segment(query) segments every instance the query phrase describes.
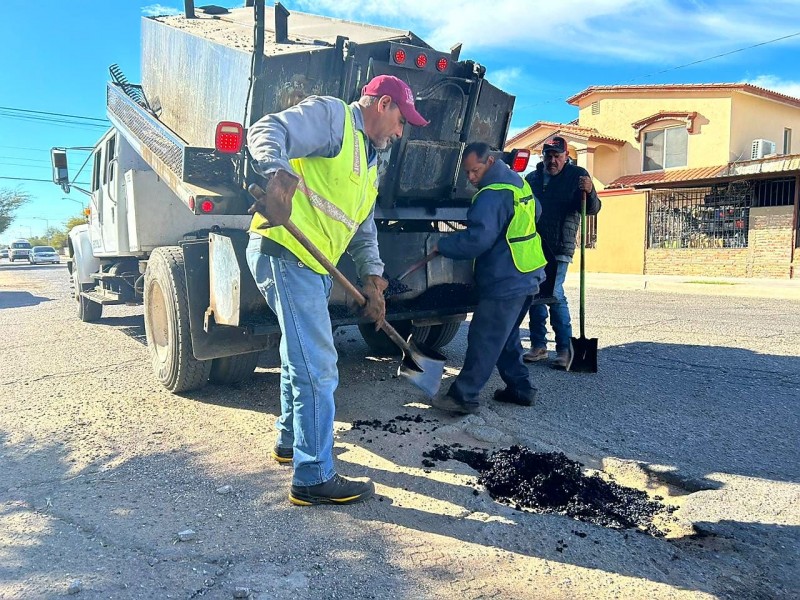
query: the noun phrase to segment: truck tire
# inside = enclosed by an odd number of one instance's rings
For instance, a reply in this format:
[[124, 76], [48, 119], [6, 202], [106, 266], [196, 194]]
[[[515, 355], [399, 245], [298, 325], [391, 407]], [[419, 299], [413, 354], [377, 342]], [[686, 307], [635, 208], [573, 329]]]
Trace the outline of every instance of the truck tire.
[[[391, 356], [398, 355], [402, 352], [388, 337], [382, 330], [376, 331], [373, 323], [359, 323], [358, 328], [362, 337], [372, 352], [379, 356]], [[405, 340], [412, 331], [411, 321], [405, 320], [403, 321], [390, 321], [390, 323]], [[416, 333], [414, 339], [418, 339]]]
[[454, 339], [458, 332], [463, 321], [463, 320], [449, 322], [438, 325], [433, 325], [429, 327], [429, 331], [423, 342], [430, 348], [437, 350], [445, 346]]
[[193, 354], [190, 330], [189, 312], [183, 253], [179, 246], [159, 247], [150, 254], [145, 274], [144, 291], [144, 316], [147, 345], [156, 378], [171, 392], [178, 393], [202, 388], [207, 383], [212, 365], [212, 360], [197, 360]]
[[[425, 345], [432, 349], [438, 349], [443, 347], [453, 340], [460, 328], [461, 324], [466, 316], [460, 320], [437, 325], [412, 326], [410, 321], [389, 322], [404, 339], [411, 333], [414, 341]], [[362, 337], [369, 347], [376, 355], [383, 356], [400, 355], [400, 350], [388, 337], [383, 331], [375, 331], [372, 323], [359, 323], [358, 327]]]
[[76, 299], [78, 308], [77, 312], [79, 319], [83, 322], [93, 322], [97, 321], [101, 318], [102, 314], [103, 305], [95, 302], [81, 295], [82, 285], [77, 282], [77, 270], [72, 275], [72, 280], [73, 294]]
[[251, 376], [257, 366], [260, 353], [258, 352], [249, 353], [213, 359], [209, 377], [211, 383], [223, 385], [228, 384], [234, 384], [247, 379]]

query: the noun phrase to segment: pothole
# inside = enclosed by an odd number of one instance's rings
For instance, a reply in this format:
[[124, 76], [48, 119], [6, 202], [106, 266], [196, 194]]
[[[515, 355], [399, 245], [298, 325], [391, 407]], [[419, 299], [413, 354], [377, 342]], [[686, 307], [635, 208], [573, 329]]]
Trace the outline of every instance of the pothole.
[[582, 464], [556, 452], [545, 453], [535, 452], [525, 446], [515, 445], [490, 454], [484, 450], [470, 450], [457, 446], [438, 445], [422, 455], [430, 461], [455, 460], [466, 463], [479, 473], [477, 484], [483, 486], [494, 500], [512, 506], [517, 510], [568, 516], [574, 519], [616, 529], [634, 528], [655, 537], [665, 537], [679, 524], [672, 516], [678, 507], [662, 503], [663, 497], [650, 498], [646, 492], [610, 481], [602, 472], [584, 473]]

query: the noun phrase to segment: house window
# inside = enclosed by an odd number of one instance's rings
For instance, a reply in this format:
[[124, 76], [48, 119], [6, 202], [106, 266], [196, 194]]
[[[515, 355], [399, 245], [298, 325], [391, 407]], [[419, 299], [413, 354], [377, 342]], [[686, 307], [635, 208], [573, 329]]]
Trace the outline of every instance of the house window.
[[675, 167], [687, 166], [688, 131], [684, 125], [657, 130], [644, 132], [643, 171], [652, 171]]
[[596, 115], [600, 114], [600, 109], [599, 100], [592, 102], [591, 107], [591, 113], [592, 115]]
[[789, 128], [785, 128], [783, 138], [783, 154], [787, 155], [791, 153], [792, 130]]

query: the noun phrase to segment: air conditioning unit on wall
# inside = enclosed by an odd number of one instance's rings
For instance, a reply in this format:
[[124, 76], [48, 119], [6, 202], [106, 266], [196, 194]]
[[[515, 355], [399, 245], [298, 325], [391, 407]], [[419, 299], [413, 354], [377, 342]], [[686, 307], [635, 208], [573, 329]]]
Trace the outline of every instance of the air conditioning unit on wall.
[[752, 141], [751, 152], [751, 159], [759, 159], [771, 154], [774, 154], [776, 150], [776, 145], [774, 142], [764, 139], [757, 139]]

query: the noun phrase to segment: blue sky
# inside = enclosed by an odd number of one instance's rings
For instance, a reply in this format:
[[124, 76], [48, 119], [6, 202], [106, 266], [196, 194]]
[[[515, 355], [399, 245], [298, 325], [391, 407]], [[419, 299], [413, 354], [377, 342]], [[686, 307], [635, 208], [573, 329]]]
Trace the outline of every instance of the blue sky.
[[[439, 50], [447, 51], [454, 43], [463, 42], [462, 56], [487, 66], [487, 79], [517, 96], [512, 134], [539, 120], [566, 122], [578, 116], [575, 108], [566, 104], [565, 99], [591, 85], [748, 82], [800, 98], [800, 0], [773, 0], [769, 3], [746, 0], [563, 0], [554, 3], [537, 0], [407, 0], [391, 3], [361, 0], [288, 0], [283, 3], [290, 10], [309, 12], [411, 30]], [[183, 0], [164, 0], [159, 4], [141, 0], [3, 0], [0, 30], [3, 51], [0, 62], [0, 177], [50, 180], [49, 149], [53, 146], [91, 146], [103, 131], [98, 122], [65, 123], [65, 118], [8, 111], [14, 109], [98, 118], [105, 118], [104, 89], [110, 63], [119, 63], [131, 82], [139, 82], [139, 24], [143, 15], [175, 13], [183, 9]], [[15, 237], [42, 234], [48, 224], [54, 226], [79, 213], [85, 197], [74, 191], [66, 201], [60, 189], [51, 183], [0, 179], [0, 188], [22, 188], [35, 198], [18, 212], [17, 219], [0, 238], [1, 243]], [[73, 175], [85, 155], [77, 152], [70, 157]], [[223, 7], [240, 7], [243, 0], [214, 0]], [[786, 36], [793, 36], [780, 42], [762, 43]], [[88, 181], [87, 170], [79, 179]]]

